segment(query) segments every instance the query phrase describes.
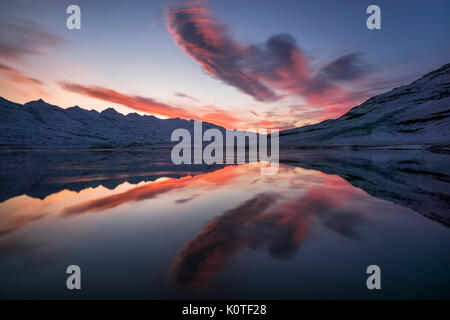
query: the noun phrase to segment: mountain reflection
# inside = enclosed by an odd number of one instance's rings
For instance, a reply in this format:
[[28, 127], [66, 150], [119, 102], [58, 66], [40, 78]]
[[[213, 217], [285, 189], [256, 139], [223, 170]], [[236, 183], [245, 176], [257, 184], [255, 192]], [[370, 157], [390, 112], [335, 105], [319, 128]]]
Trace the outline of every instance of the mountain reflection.
[[363, 190], [372, 196], [386, 200], [396, 204], [410, 208], [424, 215], [429, 218], [450, 227], [450, 165], [450, 155], [446, 153], [435, 153], [420, 151], [388, 151], [376, 150], [374, 151], [360, 151], [356, 152], [342, 151], [307, 153], [298, 152], [285, 155], [282, 159], [282, 163], [309, 169], [317, 170], [329, 174], [338, 175], [357, 187]]
[[[231, 166], [206, 174], [200, 174], [196, 176], [190, 176], [179, 178], [173, 178], [161, 179], [154, 182], [130, 189], [125, 192], [92, 200], [65, 208], [63, 212], [64, 215], [70, 215], [81, 214], [91, 212], [97, 212], [115, 207], [130, 201], [138, 201], [155, 198], [159, 195], [170, 192], [174, 190], [186, 188], [193, 185], [204, 185], [212, 188], [216, 186], [230, 184], [237, 173]], [[179, 203], [185, 202], [189, 200], [183, 199], [186, 201], [175, 200]]]
[[94, 188], [101, 185], [109, 189], [113, 189], [125, 182], [137, 184], [143, 181], [153, 181], [163, 177], [172, 177], [177, 178], [195, 174], [214, 171], [224, 166], [216, 165], [205, 166], [191, 165], [184, 165], [174, 166], [170, 160], [170, 150], [151, 150], [123, 151], [106, 150], [102, 151], [80, 151], [10, 152], [0, 152], [0, 202], [16, 196], [25, 195], [35, 198], [43, 199], [48, 196], [63, 190], [80, 191], [87, 188]]
[[[157, 214], [162, 207], [168, 213], [183, 212], [192, 207], [207, 219], [190, 234], [172, 255], [169, 277], [174, 284], [190, 287], [207, 287], [242, 254], [250, 249], [266, 253], [275, 260], [284, 261], [296, 258], [303, 246], [322, 230], [347, 241], [364, 239], [383, 214], [395, 216], [400, 207], [409, 208], [445, 226], [450, 226], [450, 190], [449, 155], [419, 152], [351, 151], [311, 152], [284, 150], [281, 154], [281, 165], [277, 175], [261, 177], [259, 164], [219, 166], [173, 166], [167, 158], [167, 153], [159, 150], [135, 153], [123, 152], [37, 153], [6, 153], [1, 155], [0, 212], [0, 258], [3, 252], [13, 253], [13, 248], [35, 248], [27, 239], [29, 232], [47, 228], [50, 221], [56, 231], [62, 223], [69, 225], [76, 217], [85, 219], [87, 225], [94, 219], [108, 219], [108, 214], [114, 211], [124, 217], [137, 211], [147, 215]], [[44, 240], [39, 242], [39, 246], [46, 246]]]

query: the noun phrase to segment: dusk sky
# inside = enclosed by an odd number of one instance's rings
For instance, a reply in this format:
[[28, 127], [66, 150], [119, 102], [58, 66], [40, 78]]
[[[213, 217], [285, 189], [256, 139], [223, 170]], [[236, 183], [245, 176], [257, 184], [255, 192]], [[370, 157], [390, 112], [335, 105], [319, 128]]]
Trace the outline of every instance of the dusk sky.
[[[124, 114], [135, 112], [173, 118], [178, 117], [212, 122], [230, 128], [250, 129], [267, 128], [285, 129], [338, 117], [371, 96], [411, 82], [420, 76], [450, 61], [450, 42], [448, 38], [450, 1], [263, 1], [259, 0], [178, 2], [158, 0], [134, 1], [34, 1], [2, 0], [0, 6], [0, 96], [21, 103], [41, 98], [48, 102], [65, 108], [77, 105], [83, 108], [101, 110], [111, 107]], [[366, 25], [366, 7], [375, 3], [381, 7], [381, 30], [367, 30]], [[75, 3], [81, 7], [81, 30], [66, 29], [66, 7]]]

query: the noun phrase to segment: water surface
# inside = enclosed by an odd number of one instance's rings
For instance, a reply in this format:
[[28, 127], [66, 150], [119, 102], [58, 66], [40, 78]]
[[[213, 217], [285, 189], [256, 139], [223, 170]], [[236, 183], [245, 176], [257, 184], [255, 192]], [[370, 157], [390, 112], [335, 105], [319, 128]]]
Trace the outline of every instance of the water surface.
[[[279, 174], [261, 177], [259, 163], [224, 166], [174, 166], [168, 160], [167, 151], [141, 151], [132, 152], [107, 151], [97, 152], [25, 152], [3, 153], [0, 157], [1, 170], [0, 191], [0, 298], [65, 298], [175, 299], [188, 298], [266, 299], [369, 298], [450, 298], [450, 256], [449, 155], [420, 152], [335, 152], [282, 151]], [[380, 265], [382, 273], [382, 290], [372, 292], [366, 288], [366, 267], [372, 264]], [[66, 267], [72, 264], [80, 265], [82, 272], [82, 291], [66, 290]]]

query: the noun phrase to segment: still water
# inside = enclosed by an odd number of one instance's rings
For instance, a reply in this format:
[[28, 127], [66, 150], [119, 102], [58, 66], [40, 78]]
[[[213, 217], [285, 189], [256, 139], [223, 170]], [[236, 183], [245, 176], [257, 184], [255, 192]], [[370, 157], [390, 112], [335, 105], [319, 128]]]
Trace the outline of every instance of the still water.
[[[3, 152], [0, 156], [0, 298], [33, 298], [94, 299], [99, 298], [142, 299], [225, 298], [229, 299], [406, 298], [450, 298], [450, 155], [419, 152], [382, 151], [326, 152], [283, 151], [278, 174], [262, 177], [259, 163], [224, 166], [175, 166], [170, 163], [167, 150], [139, 151], [133, 152], [106, 151], [90, 152]], [[73, 264], [81, 266], [82, 290], [69, 291], [66, 287], [66, 267]], [[381, 267], [381, 290], [368, 290], [366, 268], [373, 263]]]

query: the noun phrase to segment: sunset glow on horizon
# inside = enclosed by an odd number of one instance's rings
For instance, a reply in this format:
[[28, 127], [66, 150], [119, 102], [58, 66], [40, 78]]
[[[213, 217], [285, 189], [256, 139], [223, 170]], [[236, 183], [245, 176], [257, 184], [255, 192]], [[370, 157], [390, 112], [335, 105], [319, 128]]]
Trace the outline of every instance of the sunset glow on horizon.
[[[411, 1], [406, 11], [383, 0], [380, 4], [388, 14], [383, 16], [383, 28], [374, 32], [365, 28], [365, 3], [351, 1], [339, 6], [332, 1], [318, 4], [311, 1], [296, 1], [282, 4], [254, 1], [237, 2], [205, 1], [178, 2], [158, 1], [135, 1], [125, 4], [115, 0], [106, 4], [99, 1], [73, 1], [81, 8], [82, 26], [81, 30], [68, 30], [65, 25], [67, 4], [53, 1], [30, 3], [26, 1], [5, 1], [1, 3], [0, 66], [0, 96], [17, 103], [41, 99], [64, 108], [74, 106], [101, 111], [111, 107], [124, 114], [135, 112], [166, 118], [192, 119], [216, 124], [229, 129], [288, 129], [340, 116], [372, 96], [411, 82], [430, 70], [447, 62], [450, 45], [444, 40], [447, 2], [438, 0], [432, 5]], [[408, 21], [410, 12], [420, 12], [427, 24], [414, 24]], [[405, 29], [415, 37], [403, 38]], [[416, 59], [426, 53], [430, 59]]]

